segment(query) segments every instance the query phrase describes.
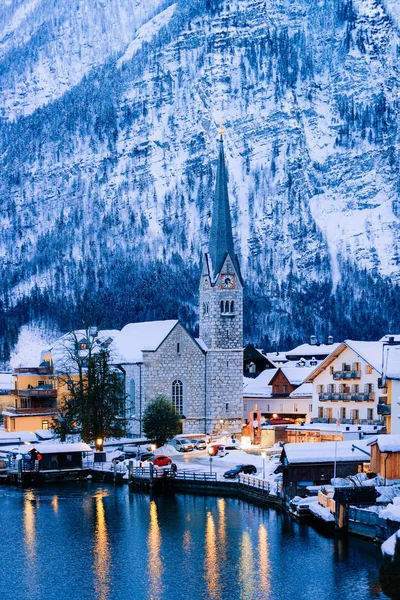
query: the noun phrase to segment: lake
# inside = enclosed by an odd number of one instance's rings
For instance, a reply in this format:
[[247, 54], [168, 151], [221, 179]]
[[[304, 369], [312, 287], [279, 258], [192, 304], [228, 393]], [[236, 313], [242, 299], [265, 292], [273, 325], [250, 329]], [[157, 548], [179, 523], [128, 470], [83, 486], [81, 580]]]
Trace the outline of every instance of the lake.
[[145, 494], [129, 492], [128, 486], [116, 487], [87, 482], [56, 485], [35, 489], [0, 488], [0, 523], [1, 547], [0, 600], [203, 600], [301, 600], [320, 599], [361, 600], [386, 598], [379, 586], [380, 549], [370, 542], [355, 538], [335, 539], [323, 536], [308, 525], [299, 524], [282, 512], [257, 507], [237, 499], [182, 495], [152, 498]]

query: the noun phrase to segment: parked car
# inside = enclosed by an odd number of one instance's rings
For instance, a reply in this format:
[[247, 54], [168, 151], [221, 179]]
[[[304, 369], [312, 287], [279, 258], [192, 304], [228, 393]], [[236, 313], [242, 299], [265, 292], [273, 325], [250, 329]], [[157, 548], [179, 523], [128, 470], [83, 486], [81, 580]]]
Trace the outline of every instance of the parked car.
[[224, 473], [224, 478], [234, 478], [238, 477], [240, 473], [249, 474], [253, 474], [257, 473], [257, 468], [253, 465], [249, 464], [243, 465], [237, 465], [232, 469], [229, 470]]
[[141, 462], [148, 461], [152, 462], [153, 461], [155, 457], [154, 453], [150, 452], [144, 452], [142, 453], [141, 453], [136, 456], [136, 460]]
[[174, 446], [174, 448], [180, 452], [184, 452], [191, 451], [193, 450], [193, 446], [190, 441], [184, 438], [174, 438], [168, 442], [170, 445]]
[[220, 448], [225, 448], [225, 445], [223, 444], [212, 444], [209, 449], [209, 453], [211, 456], [215, 456], [219, 454], [218, 453]]
[[199, 439], [195, 438], [197, 439], [191, 439], [190, 442], [196, 450], [204, 450], [207, 448], [207, 444], [205, 440], [206, 439]]
[[150, 462], [153, 462], [154, 466], [160, 467], [172, 465], [172, 459], [169, 457], [165, 455], [159, 454], [161, 455], [156, 455], [154, 459]]

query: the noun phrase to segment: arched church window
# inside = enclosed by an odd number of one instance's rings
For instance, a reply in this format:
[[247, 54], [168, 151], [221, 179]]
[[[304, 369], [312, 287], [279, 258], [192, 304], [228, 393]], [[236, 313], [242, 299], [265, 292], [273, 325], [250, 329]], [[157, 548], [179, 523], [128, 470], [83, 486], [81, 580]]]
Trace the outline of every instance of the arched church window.
[[129, 416], [134, 416], [135, 414], [135, 383], [134, 378], [130, 380], [129, 401]]
[[230, 311], [233, 315], [234, 311], [234, 303], [233, 299], [230, 303]]
[[221, 314], [223, 314], [225, 311], [225, 305], [223, 300], [221, 300], [220, 305], [221, 310]]
[[172, 402], [174, 406], [176, 411], [179, 415], [183, 415], [183, 385], [182, 381], [178, 380], [174, 380], [172, 384]]
[[225, 302], [225, 312], [228, 313], [230, 312], [229, 302], [227, 299]]

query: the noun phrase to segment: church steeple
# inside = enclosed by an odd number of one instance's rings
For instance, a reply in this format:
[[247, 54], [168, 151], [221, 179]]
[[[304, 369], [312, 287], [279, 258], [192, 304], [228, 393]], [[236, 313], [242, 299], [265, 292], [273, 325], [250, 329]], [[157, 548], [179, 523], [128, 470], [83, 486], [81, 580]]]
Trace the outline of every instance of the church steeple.
[[216, 180], [209, 245], [209, 254], [211, 261], [212, 276], [214, 280], [221, 270], [227, 254], [229, 255], [239, 276], [240, 276], [240, 270], [234, 249], [228, 192], [227, 181], [227, 176], [224, 153], [224, 148], [222, 131], [220, 131], [219, 152]]

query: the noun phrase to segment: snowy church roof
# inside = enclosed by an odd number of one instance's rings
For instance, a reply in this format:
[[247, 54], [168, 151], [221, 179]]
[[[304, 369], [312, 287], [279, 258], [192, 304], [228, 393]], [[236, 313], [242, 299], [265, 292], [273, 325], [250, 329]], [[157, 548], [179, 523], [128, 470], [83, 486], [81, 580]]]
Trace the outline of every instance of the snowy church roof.
[[128, 324], [117, 334], [112, 345], [112, 356], [113, 362], [132, 363], [143, 362], [143, 351], [155, 351], [172, 330], [178, 324], [179, 320], [166, 320], [164, 321], [154, 321]]

